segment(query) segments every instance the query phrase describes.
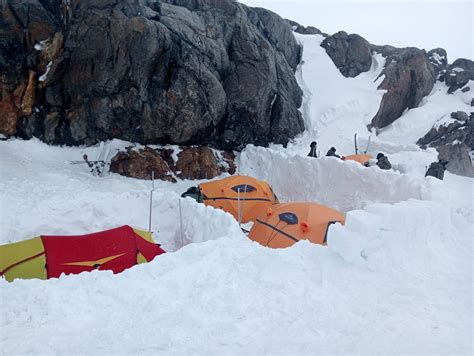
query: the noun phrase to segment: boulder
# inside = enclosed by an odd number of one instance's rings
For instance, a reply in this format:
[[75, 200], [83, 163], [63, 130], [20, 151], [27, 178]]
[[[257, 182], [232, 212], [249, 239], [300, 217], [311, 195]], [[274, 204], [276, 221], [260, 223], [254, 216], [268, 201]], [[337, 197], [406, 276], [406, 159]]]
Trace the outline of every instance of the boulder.
[[[299, 108], [302, 102], [302, 92], [297, 83], [294, 74], [301, 57], [301, 50], [292, 33], [291, 24], [266, 9], [253, 9], [232, 0], [179, 0], [145, 1], [113, 0], [27, 1], [11, 0], [11, 6], [0, 7], [0, 101], [10, 100], [19, 86], [25, 86], [28, 94], [25, 102], [14, 105], [22, 116], [16, 134], [26, 138], [36, 136], [51, 143], [73, 145], [92, 144], [101, 140], [116, 138], [147, 144], [211, 145], [232, 150], [250, 143], [265, 145], [271, 142], [285, 144], [305, 129]], [[9, 122], [14, 120], [13, 111], [9, 110]]]
[[324, 35], [318, 28], [311, 26], [307, 26], [307, 27], [300, 25], [298, 25], [294, 31], [301, 34], [308, 35], [322, 34]]
[[456, 60], [451, 64], [447, 67], [446, 72], [444, 77], [446, 85], [449, 86], [448, 93], [452, 93], [457, 90], [465, 86], [470, 80], [474, 80], [474, 62], [468, 59], [461, 58]]
[[461, 111], [456, 111], [458, 112], [452, 112], [451, 114], [451, 118], [461, 121], [467, 121], [469, 119], [469, 115], [465, 112]]
[[464, 117], [465, 112], [455, 112], [450, 115], [458, 120], [446, 125], [442, 125], [437, 128], [433, 128], [423, 137], [418, 140], [417, 144], [423, 147], [429, 146], [434, 147], [438, 150], [440, 159], [449, 161], [447, 168], [450, 172], [461, 175], [473, 177], [474, 173], [471, 160], [469, 154], [470, 151], [474, 150], [474, 118], [469, 117], [467, 120], [459, 120], [457, 116]]
[[176, 156], [174, 149], [166, 148], [151, 148], [147, 146], [143, 149], [138, 149], [128, 148], [114, 156], [111, 161], [110, 171], [122, 175], [139, 179], [151, 179], [151, 172], [155, 171], [155, 178], [172, 182], [176, 182], [176, 177], [183, 179], [211, 179], [223, 173], [227, 173], [231, 174], [235, 173], [235, 156], [233, 152], [219, 151], [203, 146], [179, 147], [179, 152]]
[[455, 143], [441, 146], [437, 148], [439, 154], [438, 155], [439, 159], [445, 160], [449, 162], [447, 166], [447, 170], [452, 173], [456, 174], [470, 177], [474, 177], [474, 167], [470, 157], [469, 152], [473, 148], [469, 148], [466, 144], [462, 143]]
[[178, 177], [185, 179], [210, 179], [215, 177], [224, 172], [223, 166], [219, 166], [217, 158], [209, 147], [185, 147], [178, 155], [178, 159], [176, 163], [176, 169]]
[[383, 97], [379, 109], [371, 123], [371, 127], [382, 128], [388, 126], [401, 116], [406, 109], [416, 108], [424, 97], [430, 93], [436, 80], [436, 73], [434, 68], [428, 59], [425, 51], [414, 48], [406, 48], [400, 49], [389, 46], [373, 46], [374, 50], [382, 53], [386, 58], [385, 68], [381, 74], [385, 76], [379, 88], [387, 91]]
[[431, 50], [427, 53], [427, 55], [429, 60], [435, 69], [438, 75], [442, 73], [446, 68], [448, 66], [448, 62], [447, 53], [445, 49], [441, 48], [436, 48]]
[[171, 170], [166, 162], [156, 150], [146, 147], [145, 149], [137, 150], [129, 148], [124, 152], [120, 152], [112, 158], [110, 166], [110, 171], [125, 176], [140, 179], [146, 179], [150, 180], [154, 171], [154, 178], [172, 182], [176, 182]]
[[345, 77], [355, 77], [361, 73], [369, 70], [372, 63], [372, 56], [369, 42], [357, 34], [348, 35], [345, 31], [341, 31], [326, 38], [321, 44], [336, 66]]

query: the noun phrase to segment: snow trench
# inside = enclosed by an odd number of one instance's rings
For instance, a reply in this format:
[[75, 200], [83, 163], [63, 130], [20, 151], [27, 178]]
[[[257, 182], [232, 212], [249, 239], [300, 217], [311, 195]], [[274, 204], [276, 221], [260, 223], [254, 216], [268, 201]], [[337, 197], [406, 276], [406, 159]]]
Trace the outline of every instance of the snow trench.
[[325, 157], [317, 159], [296, 155], [292, 155], [279, 151], [250, 145], [241, 153], [240, 164], [240, 173], [268, 181], [271, 185], [275, 193], [281, 202], [298, 201], [310, 201], [330, 206], [344, 212], [356, 209], [361, 209], [371, 203], [395, 203], [411, 199], [429, 199], [429, 191], [422, 180], [411, 176], [392, 171], [383, 171], [376, 167], [365, 167], [353, 161], [344, 161], [334, 158]]

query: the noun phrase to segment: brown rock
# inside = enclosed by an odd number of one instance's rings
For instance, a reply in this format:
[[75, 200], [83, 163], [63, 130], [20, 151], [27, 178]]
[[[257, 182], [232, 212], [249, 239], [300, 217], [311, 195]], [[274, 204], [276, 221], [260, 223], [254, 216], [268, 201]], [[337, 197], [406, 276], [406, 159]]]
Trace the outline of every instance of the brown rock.
[[22, 102], [21, 107], [23, 114], [24, 114], [28, 115], [32, 113], [35, 103], [36, 94], [36, 72], [30, 70], [29, 72], [27, 86], [22, 98]]
[[172, 182], [176, 182], [176, 180], [173, 176], [169, 166], [164, 159], [160, 156], [159, 152], [147, 147], [146, 148], [138, 151], [128, 148], [126, 152], [120, 152], [111, 159], [110, 171], [116, 173], [129, 177], [140, 179], [151, 179], [152, 172], [154, 172], [154, 178]]
[[7, 100], [0, 101], [0, 133], [7, 136], [14, 135], [17, 130], [17, 123], [19, 116], [20, 118], [20, 113], [13, 103], [10, 99], [5, 99]]
[[429, 61], [424, 51], [414, 48], [409, 48], [401, 49], [381, 47], [377, 49], [382, 52], [387, 51], [387, 59], [383, 73], [385, 77], [379, 88], [387, 91], [384, 95], [378, 111], [371, 123], [371, 127], [382, 128], [388, 126], [402, 115], [407, 108], [411, 109], [418, 107], [423, 98], [430, 93], [436, 80], [435, 71], [433, 66]]
[[228, 164], [227, 172], [232, 175], [235, 174], [236, 170], [235, 158], [235, 154], [232, 152], [227, 151], [223, 151], [222, 154], [224, 162]]
[[179, 172], [178, 176], [183, 179], [211, 179], [224, 172], [224, 168], [219, 166], [218, 161], [212, 150], [207, 147], [185, 147], [178, 155], [178, 160], [176, 163], [176, 171]]

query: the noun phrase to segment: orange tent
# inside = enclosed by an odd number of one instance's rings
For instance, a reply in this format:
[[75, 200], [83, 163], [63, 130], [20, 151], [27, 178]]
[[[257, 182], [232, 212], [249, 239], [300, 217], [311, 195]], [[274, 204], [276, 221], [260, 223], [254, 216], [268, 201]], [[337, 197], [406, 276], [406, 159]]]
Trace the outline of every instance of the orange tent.
[[233, 215], [236, 220], [239, 220], [244, 223], [255, 220], [258, 215], [265, 212], [267, 207], [279, 202], [268, 183], [249, 176], [234, 175], [223, 179], [201, 184], [199, 186], [203, 199], [204, 204], [210, 206], [221, 209]]
[[369, 155], [365, 154], [355, 154], [353, 155], [345, 156], [345, 160], [352, 160], [358, 162], [363, 165], [368, 165], [370, 159], [374, 158], [373, 157]]
[[249, 234], [250, 239], [256, 241], [262, 245], [273, 248], [283, 248], [291, 246], [301, 240], [306, 240], [318, 244], [326, 244], [327, 232], [330, 224], [338, 222], [344, 224], [345, 222], [345, 216], [338, 211], [325, 206], [313, 203], [299, 202], [301, 203], [288, 203], [275, 205], [268, 208], [266, 216], [264, 215], [258, 217]]

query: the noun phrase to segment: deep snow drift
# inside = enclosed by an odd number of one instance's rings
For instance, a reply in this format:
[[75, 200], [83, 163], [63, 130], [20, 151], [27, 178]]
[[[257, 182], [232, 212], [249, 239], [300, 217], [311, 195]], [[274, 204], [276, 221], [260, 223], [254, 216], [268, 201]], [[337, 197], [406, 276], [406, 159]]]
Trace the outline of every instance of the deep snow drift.
[[[156, 182], [152, 225], [155, 240], [171, 253], [161, 256], [151, 263], [137, 266], [118, 275], [98, 271], [46, 281], [32, 280], [0, 281], [0, 339], [3, 354], [45, 353], [66, 354], [216, 354], [415, 353], [445, 353], [470, 354], [472, 350], [472, 272], [474, 215], [472, 179], [447, 174], [444, 181], [423, 177], [425, 166], [437, 156], [433, 150], [422, 151], [411, 142], [392, 142], [384, 137], [372, 138], [371, 154], [381, 150], [388, 153], [397, 171], [387, 172], [332, 158], [316, 159], [306, 157], [309, 142], [316, 136], [322, 150], [334, 145], [344, 154], [352, 153], [352, 136], [355, 130], [363, 137], [369, 134], [363, 129], [381, 96], [373, 81], [380, 69], [380, 60], [375, 61], [372, 71], [353, 79], [343, 79], [319, 45], [319, 36], [300, 37], [305, 47], [299, 79], [305, 82], [305, 120], [314, 125], [285, 150], [278, 146], [267, 149], [250, 146], [239, 156], [240, 172], [268, 180], [281, 200], [303, 200], [323, 203], [347, 211], [346, 226], [331, 225], [327, 246], [317, 246], [303, 241], [288, 249], [270, 250], [248, 240], [230, 214], [178, 197], [187, 187], [200, 182]], [[0, 142], [0, 243], [6, 243], [44, 234], [81, 234], [125, 224], [147, 228], [150, 183], [112, 174], [102, 178], [90, 176], [85, 165], [71, 165], [67, 161], [80, 159], [83, 153], [93, 156], [97, 148], [50, 147], [36, 140], [26, 141], [13, 139]], [[319, 85], [322, 75], [331, 85], [331, 90]], [[179, 201], [183, 210], [183, 232], [179, 220]], [[114, 150], [127, 144], [113, 140]], [[338, 96], [338, 87], [346, 93]]]

